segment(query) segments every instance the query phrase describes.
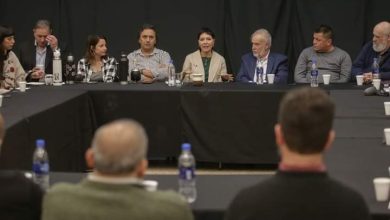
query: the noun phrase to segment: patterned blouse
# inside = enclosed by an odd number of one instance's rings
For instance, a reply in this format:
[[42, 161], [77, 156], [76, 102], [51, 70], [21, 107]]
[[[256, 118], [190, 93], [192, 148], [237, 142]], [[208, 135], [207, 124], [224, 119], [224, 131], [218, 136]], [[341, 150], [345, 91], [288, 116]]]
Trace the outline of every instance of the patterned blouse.
[[[117, 67], [117, 63], [115, 59], [116, 58], [112, 58], [108, 57], [104, 59], [103, 60], [102, 72], [103, 76], [103, 82], [112, 82], [114, 81], [116, 77]], [[84, 77], [84, 81], [89, 82], [91, 79], [92, 73], [93, 73], [89, 63], [87, 63], [85, 58], [83, 58], [79, 60], [77, 67], [77, 73], [78, 75], [82, 75]]]
[[1, 88], [9, 89], [18, 87], [18, 83], [22, 81], [25, 81], [25, 72], [18, 59], [14, 52], [10, 51], [6, 60], [4, 60], [3, 72], [1, 76], [0, 75]]

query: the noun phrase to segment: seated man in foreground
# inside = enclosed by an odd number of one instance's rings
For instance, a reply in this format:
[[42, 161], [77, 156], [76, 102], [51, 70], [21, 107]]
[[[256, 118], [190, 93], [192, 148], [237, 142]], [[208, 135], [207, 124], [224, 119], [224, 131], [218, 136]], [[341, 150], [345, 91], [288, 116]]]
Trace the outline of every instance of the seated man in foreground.
[[231, 204], [226, 216], [226, 220], [234, 220], [265, 219], [270, 220], [279, 219], [320, 220], [363, 220], [370, 219], [369, 212], [364, 200], [360, 194], [329, 177], [323, 159], [323, 152], [330, 148], [336, 135], [332, 128], [335, 107], [329, 96], [323, 90], [306, 87], [302, 87], [287, 94], [283, 99], [279, 109], [278, 122], [275, 126], [276, 142], [281, 156], [281, 160], [277, 173], [267, 180], [240, 192]]
[[92, 147], [87, 151], [86, 155], [87, 165], [95, 167], [94, 173], [89, 174], [87, 178], [78, 184], [72, 184], [62, 183], [54, 186], [48, 193], [44, 200], [43, 211], [43, 220], [80, 219], [86, 220], [91, 219], [113, 219], [117, 220], [134, 219], [150, 219], [188, 220], [192, 219], [191, 211], [188, 206], [180, 196], [172, 192], [151, 191], [146, 189], [142, 179], [145, 174], [147, 167], [147, 162], [146, 157], [148, 141], [147, 136], [142, 126], [138, 123], [132, 120], [117, 120], [101, 127], [96, 132], [92, 142]]

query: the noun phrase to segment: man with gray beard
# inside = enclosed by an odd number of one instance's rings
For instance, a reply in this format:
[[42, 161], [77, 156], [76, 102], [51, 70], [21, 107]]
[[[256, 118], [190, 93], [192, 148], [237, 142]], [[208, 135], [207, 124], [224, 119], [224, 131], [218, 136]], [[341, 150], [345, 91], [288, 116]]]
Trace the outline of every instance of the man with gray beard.
[[374, 58], [378, 58], [380, 78], [383, 80], [390, 80], [390, 55], [389, 51], [390, 45], [390, 23], [387, 21], [382, 21], [375, 26], [373, 30], [373, 36], [372, 41], [366, 43], [353, 63], [351, 72], [352, 74], [352, 78], [354, 81], [356, 75], [363, 75], [364, 82], [367, 83], [371, 82], [373, 77], [372, 74], [372, 66]]

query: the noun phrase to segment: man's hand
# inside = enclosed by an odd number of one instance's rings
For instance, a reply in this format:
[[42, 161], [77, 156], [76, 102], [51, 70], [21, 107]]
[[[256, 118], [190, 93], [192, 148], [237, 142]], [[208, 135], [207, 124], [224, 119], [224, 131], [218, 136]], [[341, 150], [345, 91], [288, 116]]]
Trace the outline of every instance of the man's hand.
[[222, 82], [223, 80], [224, 82], [227, 81], [233, 81], [234, 79], [233, 74], [225, 74], [221, 75]]
[[46, 40], [49, 44], [53, 51], [57, 49], [58, 47], [58, 42], [57, 38], [53, 35], [48, 35], [46, 38]]
[[149, 84], [153, 83], [154, 81], [154, 79], [146, 77], [145, 77], [142, 79], [142, 83]]
[[143, 69], [142, 71], [142, 75], [144, 75], [144, 77], [152, 79], [154, 79], [153, 72], [152, 74], [151, 70], [147, 69]]
[[35, 67], [32, 69], [31, 78], [34, 79], [39, 79], [43, 78], [44, 74], [44, 70], [40, 68]]
[[363, 82], [366, 84], [371, 83], [373, 78], [372, 72], [367, 72], [369, 73], [364, 73], [363, 76]]

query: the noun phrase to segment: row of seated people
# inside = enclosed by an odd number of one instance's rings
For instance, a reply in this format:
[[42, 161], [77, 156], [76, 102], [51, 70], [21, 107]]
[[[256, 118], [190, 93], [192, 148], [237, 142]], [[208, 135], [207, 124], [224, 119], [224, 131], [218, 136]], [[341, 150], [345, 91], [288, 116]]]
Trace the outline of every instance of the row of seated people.
[[[348, 53], [333, 44], [333, 29], [326, 25], [322, 25], [315, 30], [313, 36], [313, 46], [304, 49], [298, 59], [294, 73], [295, 83], [310, 83], [310, 70], [315, 59], [319, 72], [319, 82], [323, 81], [321, 75], [326, 74], [331, 74], [330, 83], [341, 83], [354, 80], [355, 76], [363, 74], [365, 83], [372, 80], [372, 65], [374, 57], [378, 59], [382, 79], [390, 79], [390, 61], [389, 57], [390, 39], [390, 23], [385, 21], [377, 24], [373, 31], [373, 39], [364, 46], [353, 64]], [[259, 77], [263, 77], [263, 81], [267, 82], [266, 74], [275, 74], [275, 84], [286, 84], [288, 79], [288, 61], [285, 55], [271, 52], [272, 38], [269, 32], [263, 28], [254, 32], [251, 37], [252, 51], [242, 56], [241, 65], [237, 74], [228, 74], [224, 57], [214, 51], [215, 35], [209, 28], [202, 28], [198, 35], [198, 50], [186, 56], [182, 69], [183, 75], [190, 77], [192, 73], [199, 73], [203, 75], [203, 82], [219, 82], [223, 80], [233, 80], [234, 75], [239, 82], [254, 82]], [[0, 27], [0, 49], [2, 53], [0, 57], [0, 68], [3, 72], [1, 78], [3, 87], [13, 87], [20, 80], [34, 81], [43, 80], [44, 74], [52, 74], [52, 68], [53, 50], [61, 49], [56, 37], [51, 34], [50, 22], [46, 20], [39, 20], [33, 28], [35, 42], [25, 42], [21, 44], [17, 56], [11, 51], [15, 42], [13, 29], [6, 27]], [[145, 83], [151, 83], [157, 81], [163, 81], [168, 77], [167, 66], [171, 60], [169, 53], [160, 49], [156, 48], [157, 32], [154, 26], [146, 24], [142, 26], [138, 34], [138, 42], [141, 47], [128, 55], [129, 65], [129, 71], [137, 67], [141, 72], [141, 80]], [[111, 82], [116, 79], [117, 67], [116, 59], [107, 55], [107, 38], [99, 35], [90, 35], [88, 39], [84, 57], [78, 62], [77, 74], [87, 81], [96, 81]], [[36, 68], [41, 66], [46, 68]], [[26, 75], [24, 70], [28, 70]]]
[[[102, 219], [150, 219], [189, 220], [193, 218], [190, 208], [183, 198], [172, 191], [151, 190], [145, 187], [143, 180], [148, 164], [146, 159], [148, 140], [145, 130], [138, 122], [128, 119], [120, 119], [102, 126], [95, 132], [90, 149], [86, 153], [86, 163], [95, 170], [79, 183], [75, 184], [65, 183], [57, 183], [48, 190], [44, 196], [39, 187], [16, 172], [0, 171], [0, 219], [41, 219], [45, 220]], [[276, 141], [281, 158], [277, 172], [266, 180], [243, 190], [234, 198], [226, 212], [225, 220], [250, 219], [297, 219], [304, 220], [321, 219], [343, 220], [347, 219], [362, 220], [370, 219], [369, 210], [362, 195], [328, 176], [322, 154], [330, 147], [336, 135], [332, 128], [335, 110], [335, 105], [327, 93], [319, 88], [301, 87], [290, 91], [282, 100], [279, 109], [278, 121], [274, 128]], [[0, 114], [0, 140], [4, 139], [4, 123]]]

